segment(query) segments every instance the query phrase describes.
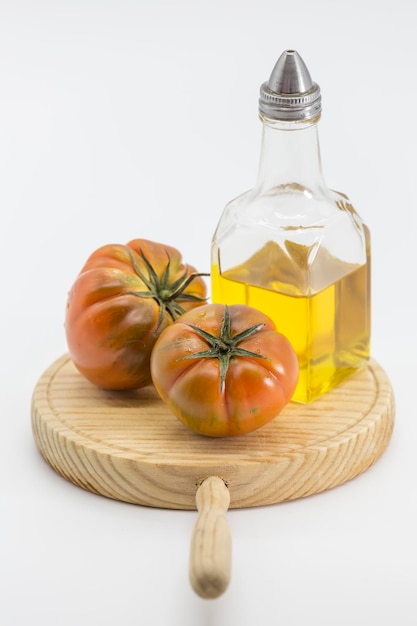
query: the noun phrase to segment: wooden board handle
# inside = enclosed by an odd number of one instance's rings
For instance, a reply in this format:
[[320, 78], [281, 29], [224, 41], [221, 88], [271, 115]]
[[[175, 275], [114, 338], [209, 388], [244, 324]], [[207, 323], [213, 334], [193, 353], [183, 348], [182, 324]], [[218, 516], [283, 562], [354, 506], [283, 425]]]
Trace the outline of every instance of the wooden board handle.
[[203, 481], [196, 492], [196, 505], [199, 513], [194, 530], [191, 543], [190, 564], [190, 582], [195, 592], [201, 597], [207, 599], [214, 599], [221, 595], [226, 589], [230, 581], [231, 561], [231, 534], [226, 515], [230, 502], [230, 493], [223, 480], [216, 476], [210, 476]]

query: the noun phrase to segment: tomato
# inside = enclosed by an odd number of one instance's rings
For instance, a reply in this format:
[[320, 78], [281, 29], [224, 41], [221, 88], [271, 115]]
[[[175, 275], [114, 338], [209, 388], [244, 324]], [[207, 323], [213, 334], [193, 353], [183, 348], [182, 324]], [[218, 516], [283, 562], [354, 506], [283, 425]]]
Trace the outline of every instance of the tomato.
[[135, 239], [125, 245], [113, 244], [103, 246], [91, 254], [74, 283], [68, 295], [65, 324], [66, 337], [70, 355], [76, 367], [86, 378], [99, 387], [109, 389], [131, 389], [150, 385], [150, 355], [156, 339], [165, 328], [186, 311], [203, 304], [206, 300], [206, 286], [201, 275], [193, 267], [184, 265], [180, 252], [173, 247], [142, 239]]
[[254, 308], [244, 305], [207, 304], [184, 314], [172, 325], [163, 331], [155, 344], [151, 357], [151, 374], [155, 388], [163, 400], [182, 423], [198, 433], [214, 437], [233, 436], [245, 434], [259, 428], [276, 417], [292, 397], [298, 380], [298, 361], [294, 350], [288, 340], [276, 330], [274, 323], [265, 315]]

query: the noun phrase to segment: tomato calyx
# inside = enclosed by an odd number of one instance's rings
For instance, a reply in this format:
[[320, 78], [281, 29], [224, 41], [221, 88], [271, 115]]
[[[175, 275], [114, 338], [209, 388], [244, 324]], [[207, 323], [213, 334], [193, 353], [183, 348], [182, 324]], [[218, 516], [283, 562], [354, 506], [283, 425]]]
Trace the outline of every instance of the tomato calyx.
[[187, 360], [203, 358], [216, 358], [219, 360], [220, 374], [220, 391], [223, 392], [225, 380], [231, 358], [238, 356], [251, 357], [266, 359], [264, 355], [238, 347], [239, 343], [259, 332], [265, 323], [256, 324], [231, 337], [231, 324], [229, 307], [225, 304], [225, 311], [219, 336], [214, 335], [192, 324], [186, 324], [192, 329], [203, 338], [204, 338], [211, 347], [207, 350], [197, 352], [183, 357], [178, 360]]
[[209, 276], [207, 273], [188, 273], [188, 266], [186, 266], [184, 272], [177, 280], [170, 282], [170, 270], [171, 260], [167, 251], [167, 256], [168, 260], [161, 277], [159, 277], [154, 268], [140, 247], [139, 252], [143, 260], [148, 271], [148, 277], [143, 273], [138, 266], [132, 254], [130, 254], [132, 265], [136, 273], [142, 281], [147, 286], [147, 291], [140, 291], [130, 292], [128, 294], [143, 298], [152, 298], [156, 300], [160, 308], [156, 331], [158, 330], [162, 322], [166, 312], [170, 315], [174, 322], [186, 310], [181, 306], [180, 301], [206, 302], [206, 298], [199, 297], [192, 294], [184, 293], [184, 291], [188, 286], [196, 277]]

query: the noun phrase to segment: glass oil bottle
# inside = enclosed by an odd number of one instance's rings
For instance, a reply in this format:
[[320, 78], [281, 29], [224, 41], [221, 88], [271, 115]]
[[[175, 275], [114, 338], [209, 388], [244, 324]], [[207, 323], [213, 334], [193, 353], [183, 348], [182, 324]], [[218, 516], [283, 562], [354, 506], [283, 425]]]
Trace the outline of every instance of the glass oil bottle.
[[233, 200], [225, 207], [212, 241], [212, 301], [227, 304], [246, 304], [262, 311], [274, 321], [278, 330], [288, 338], [297, 353], [300, 372], [298, 385], [292, 400], [305, 403], [319, 397], [367, 362], [370, 352], [370, 232], [345, 195], [327, 188], [322, 173], [317, 126], [321, 112], [320, 88], [312, 79], [300, 55], [295, 50], [287, 50], [279, 58], [268, 81], [260, 88], [259, 111], [263, 132], [258, 177], [255, 187]]

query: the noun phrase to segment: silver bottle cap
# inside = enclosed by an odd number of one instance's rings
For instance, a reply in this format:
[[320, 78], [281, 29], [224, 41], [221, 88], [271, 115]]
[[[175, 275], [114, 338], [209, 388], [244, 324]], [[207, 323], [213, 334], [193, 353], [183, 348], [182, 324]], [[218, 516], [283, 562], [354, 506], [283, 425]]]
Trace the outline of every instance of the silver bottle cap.
[[273, 120], [292, 121], [305, 121], [318, 117], [321, 112], [321, 98], [319, 86], [312, 80], [309, 72], [301, 56], [294, 50], [286, 50], [282, 54], [275, 65], [268, 81], [262, 84], [260, 89], [259, 108], [259, 114], [263, 117]]

